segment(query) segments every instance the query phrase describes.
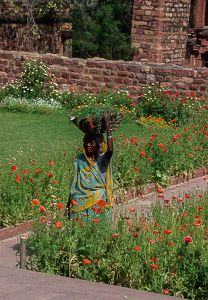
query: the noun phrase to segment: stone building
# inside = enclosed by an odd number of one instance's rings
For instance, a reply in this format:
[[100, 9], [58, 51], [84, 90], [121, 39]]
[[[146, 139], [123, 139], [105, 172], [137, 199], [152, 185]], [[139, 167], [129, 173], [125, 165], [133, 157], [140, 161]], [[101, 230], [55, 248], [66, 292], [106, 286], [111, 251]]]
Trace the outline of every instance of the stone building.
[[196, 67], [208, 66], [208, 0], [134, 0], [132, 24], [132, 43], [136, 50], [134, 60], [146, 63], [150, 62], [171, 64], [190, 65]]
[[55, 53], [67, 56], [71, 56], [72, 25], [70, 17], [70, 7], [64, 7], [57, 13], [56, 7], [50, 7], [47, 0], [40, 0], [36, 1], [30, 0], [0, 0], [0, 49], [4, 50], [25, 51], [33, 52], [34, 51], [44, 53], [48, 52]]

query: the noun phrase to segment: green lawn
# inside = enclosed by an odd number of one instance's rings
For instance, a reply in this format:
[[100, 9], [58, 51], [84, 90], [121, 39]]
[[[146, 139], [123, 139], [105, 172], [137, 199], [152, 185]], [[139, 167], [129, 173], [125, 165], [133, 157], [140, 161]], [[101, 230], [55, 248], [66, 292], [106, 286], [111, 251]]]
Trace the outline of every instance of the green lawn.
[[[39, 160], [46, 158], [53, 159], [54, 153], [59, 154], [57, 153], [70, 152], [70, 149], [74, 149], [77, 145], [81, 146], [83, 134], [75, 125], [68, 120], [68, 112], [63, 112], [49, 115], [43, 114], [17, 113], [9, 112], [0, 112], [0, 164], [2, 165], [14, 162], [16, 158], [23, 156], [33, 158], [33, 156], [38, 156]], [[115, 134], [123, 133], [129, 136], [130, 135], [138, 134], [138, 128], [134, 120], [124, 120], [122, 125]]]

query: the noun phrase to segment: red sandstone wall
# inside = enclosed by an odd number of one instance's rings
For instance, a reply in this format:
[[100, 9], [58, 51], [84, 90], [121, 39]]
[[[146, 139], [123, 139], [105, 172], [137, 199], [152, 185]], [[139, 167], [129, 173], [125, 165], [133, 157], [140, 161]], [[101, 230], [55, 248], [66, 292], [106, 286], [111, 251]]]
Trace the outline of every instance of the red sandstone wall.
[[200, 94], [208, 91], [208, 68], [183, 68], [182, 66], [158, 64], [144, 64], [137, 62], [111, 61], [98, 58], [90, 59], [68, 58], [53, 54], [43, 54], [24, 52], [6, 51], [0, 50], [0, 84], [5, 84], [19, 78], [23, 68], [23, 64], [26, 59], [43, 59], [50, 67], [55, 76], [54, 81], [58, 84], [59, 88], [66, 90], [76, 89], [78, 91], [83, 91], [96, 92], [104, 89], [125, 88], [132, 92], [137, 93], [140, 87], [146, 83], [153, 82], [158, 82], [167, 89], [186, 92], [191, 91], [195, 91]]
[[144, 62], [170, 63], [183, 64], [185, 61], [185, 54], [187, 38], [187, 32], [189, 23], [190, 7], [191, 0], [185, 0], [181, 1], [175, 0], [135, 0], [134, 3], [132, 23], [132, 46], [137, 49], [134, 60]]

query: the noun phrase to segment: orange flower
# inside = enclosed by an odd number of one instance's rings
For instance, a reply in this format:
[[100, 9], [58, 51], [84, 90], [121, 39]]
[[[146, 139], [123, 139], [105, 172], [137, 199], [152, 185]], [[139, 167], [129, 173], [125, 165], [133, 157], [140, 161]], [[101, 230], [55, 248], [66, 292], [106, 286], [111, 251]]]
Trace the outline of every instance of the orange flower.
[[158, 267], [158, 265], [156, 264], [150, 265], [150, 268], [153, 269], [157, 269]]
[[167, 295], [168, 294], [170, 293], [170, 290], [168, 289], [163, 289], [163, 294]]
[[129, 207], [128, 210], [130, 212], [135, 212], [137, 210], [135, 208], [131, 207]]
[[119, 234], [117, 233], [115, 233], [113, 234], [112, 235], [113, 238], [118, 238], [119, 236]]
[[30, 202], [34, 205], [39, 205], [40, 203], [38, 199], [34, 199]]
[[107, 204], [105, 200], [101, 199], [97, 202], [97, 204], [98, 206], [103, 208], [106, 207]]
[[40, 212], [45, 212], [46, 210], [44, 206], [40, 205], [39, 208]]
[[16, 175], [15, 181], [18, 183], [22, 182], [21, 181], [21, 176], [17, 174]]
[[59, 229], [63, 227], [63, 223], [59, 221], [58, 220], [55, 224], [55, 226], [58, 230]]
[[163, 231], [165, 232], [164, 233], [168, 235], [172, 233], [172, 231], [167, 229]]
[[62, 210], [64, 208], [64, 204], [60, 203], [59, 204], [58, 202], [57, 207], [58, 210]]
[[82, 260], [82, 263], [85, 265], [91, 265], [92, 263], [93, 262], [89, 259], [86, 258]]
[[135, 246], [131, 249], [137, 251], [143, 250], [142, 249], [142, 248], [138, 246]]
[[96, 224], [97, 224], [102, 220], [98, 219], [93, 219], [92, 222]]
[[12, 166], [11, 167], [11, 171], [13, 172], [17, 171], [17, 167], [18, 166], [14, 165]]
[[70, 201], [73, 206], [77, 206], [78, 204], [78, 202], [74, 199], [73, 199]]

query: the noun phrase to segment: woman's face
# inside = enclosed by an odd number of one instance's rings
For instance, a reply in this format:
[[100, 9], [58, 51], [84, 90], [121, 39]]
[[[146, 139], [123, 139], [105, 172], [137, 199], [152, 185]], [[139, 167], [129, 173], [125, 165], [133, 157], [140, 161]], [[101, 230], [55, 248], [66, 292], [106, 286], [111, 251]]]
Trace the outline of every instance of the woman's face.
[[98, 151], [98, 149], [97, 144], [95, 140], [88, 140], [84, 141], [84, 147], [86, 155], [92, 155], [97, 153]]

